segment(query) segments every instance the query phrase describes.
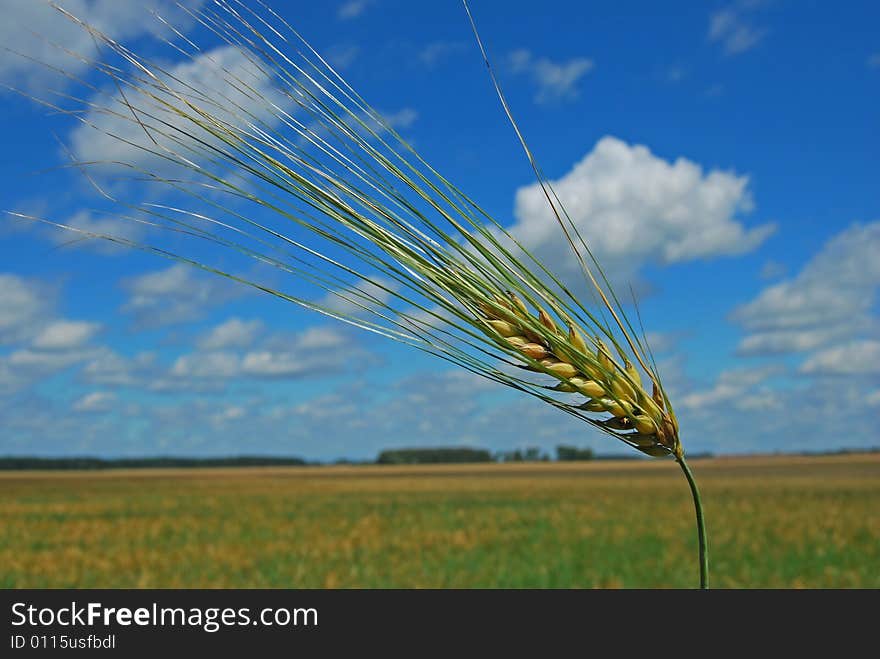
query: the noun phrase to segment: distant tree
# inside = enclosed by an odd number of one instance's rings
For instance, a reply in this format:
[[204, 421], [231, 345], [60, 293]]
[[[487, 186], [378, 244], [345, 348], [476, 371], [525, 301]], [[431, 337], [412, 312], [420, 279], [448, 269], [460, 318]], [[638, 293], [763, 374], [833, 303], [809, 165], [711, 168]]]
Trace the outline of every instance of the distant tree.
[[538, 461], [542, 460], [542, 454], [540, 448], [536, 447], [527, 447], [525, 451], [524, 457], [526, 461]]
[[582, 461], [591, 460], [595, 458], [593, 450], [589, 448], [579, 448], [569, 445], [558, 445], [556, 448], [557, 461]]
[[427, 464], [450, 463], [475, 463], [492, 462], [492, 456], [488, 450], [465, 447], [434, 447], [430, 448], [408, 448], [383, 450], [375, 461], [379, 464]]

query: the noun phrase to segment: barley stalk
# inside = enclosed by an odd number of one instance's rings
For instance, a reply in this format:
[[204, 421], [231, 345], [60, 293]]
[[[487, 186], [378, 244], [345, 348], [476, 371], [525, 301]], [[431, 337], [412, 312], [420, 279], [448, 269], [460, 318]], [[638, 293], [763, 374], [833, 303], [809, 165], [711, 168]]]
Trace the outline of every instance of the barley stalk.
[[[69, 53], [112, 90], [67, 71], [63, 74], [82, 91], [33, 100], [131, 148], [137, 156], [112, 162], [82, 162], [72, 153], [72, 164], [84, 171], [115, 217], [156, 231], [158, 243], [86, 230], [43, 217], [11, 213], [57, 226], [87, 239], [103, 239], [192, 265], [436, 356], [476, 374], [535, 397], [652, 457], [674, 457], [686, 474], [697, 508], [701, 555], [701, 583], [705, 585], [705, 534], [699, 497], [680, 442], [678, 422], [643, 334], [640, 338], [600, 266], [537, 165], [499, 87], [473, 20], [474, 34], [500, 98], [563, 233], [598, 304], [591, 310], [543, 263], [465, 193], [434, 169], [285, 21], [259, 0], [256, 9], [242, 0], [215, 0], [198, 9], [184, 9], [204, 30], [218, 38], [240, 62], [237, 67], [217, 66], [219, 82], [189, 77], [161, 61], [138, 54], [61, 7], [55, 9], [86, 31], [112, 62], [79, 53]], [[294, 285], [287, 290], [235, 273], [202, 255], [207, 243], [289, 274]], [[107, 166], [136, 184], [150, 183], [166, 189], [167, 199], [154, 196], [139, 201], [128, 188], [120, 195], [97, 182]], [[200, 66], [211, 56], [176, 30], [165, 42]], [[127, 126], [143, 139], [119, 136]]]

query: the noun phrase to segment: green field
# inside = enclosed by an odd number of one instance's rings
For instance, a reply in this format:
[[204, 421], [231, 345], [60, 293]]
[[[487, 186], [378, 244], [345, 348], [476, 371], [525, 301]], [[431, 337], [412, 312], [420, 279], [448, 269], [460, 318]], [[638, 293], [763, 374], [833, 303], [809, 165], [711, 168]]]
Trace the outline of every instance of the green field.
[[[414, 467], [335, 467], [112, 471], [102, 472], [10, 472], [0, 475], [0, 585], [7, 587], [622, 587], [694, 587], [698, 579], [692, 505], [685, 481], [674, 462], [632, 462]], [[692, 466], [703, 490], [710, 536], [711, 581], [713, 587], [880, 587], [880, 454], [831, 457], [732, 458], [695, 461]]]

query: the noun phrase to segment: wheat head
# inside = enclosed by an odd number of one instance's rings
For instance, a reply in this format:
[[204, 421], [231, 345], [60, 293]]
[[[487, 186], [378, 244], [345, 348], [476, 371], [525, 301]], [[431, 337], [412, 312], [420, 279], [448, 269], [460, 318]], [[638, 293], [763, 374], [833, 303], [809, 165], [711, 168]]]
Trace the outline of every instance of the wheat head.
[[648, 455], [659, 457], [672, 453], [678, 456], [682, 453], [675, 413], [668, 409], [661, 389], [656, 381], [651, 378], [651, 394], [644, 388], [639, 371], [623, 351], [619, 351], [619, 360], [613, 357], [607, 345], [599, 337], [591, 337], [588, 345], [581, 330], [574, 321], [560, 313], [567, 329], [563, 331], [545, 309], [537, 306], [537, 314], [531, 314], [526, 304], [515, 293], [508, 291], [505, 297], [495, 296], [493, 300], [479, 303], [486, 332], [504, 348], [520, 357], [528, 370], [547, 374], [560, 381], [552, 389], [558, 392], [581, 394], [588, 399], [578, 407], [587, 412], [611, 415], [598, 421], [604, 428]]

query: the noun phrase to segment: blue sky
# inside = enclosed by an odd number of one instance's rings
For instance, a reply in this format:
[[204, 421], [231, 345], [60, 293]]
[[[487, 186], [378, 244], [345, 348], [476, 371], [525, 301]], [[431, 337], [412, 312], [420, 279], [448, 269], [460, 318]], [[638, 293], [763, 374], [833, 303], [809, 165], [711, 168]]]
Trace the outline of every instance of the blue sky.
[[[474, 2], [472, 7], [520, 126], [585, 237], [616, 278], [633, 283], [690, 452], [795, 451], [880, 446], [880, 338], [877, 303], [880, 274], [880, 213], [876, 184], [880, 170], [880, 7], [874, 2], [822, 3], [744, 0], [710, 3]], [[91, 241], [69, 245], [70, 235], [25, 221], [2, 218], [0, 230], [0, 454], [294, 454], [314, 459], [367, 458], [391, 446], [471, 444], [499, 450], [573, 442], [609, 454], [625, 447], [539, 402], [456, 371], [447, 364], [200, 271]], [[372, 1], [309, 3], [272, 2], [433, 165], [567, 277], [574, 271], [524, 158], [494, 94], [459, 3]], [[108, 157], [107, 146], [66, 118], [5, 91], [0, 125], [7, 155], [0, 164], [0, 208], [101, 230], [94, 193], [82, 174], [64, 169], [63, 142], [94, 158]], [[33, 0], [10, 0], [0, 32], [4, 45], [56, 65], [59, 53], [32, 36], [35, 31], [72, 50], [90, 48], [68, 21]], [[73, 0], [61, 4], [139, 50], [157, 50], [139, 3]], [[40, 97], [71, 88], [28, 59], [0, 54], [0, 80]], [[209, 48], [218, 46], [164, 0], [151, 2]]]

